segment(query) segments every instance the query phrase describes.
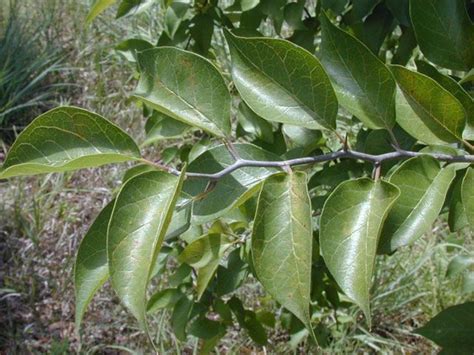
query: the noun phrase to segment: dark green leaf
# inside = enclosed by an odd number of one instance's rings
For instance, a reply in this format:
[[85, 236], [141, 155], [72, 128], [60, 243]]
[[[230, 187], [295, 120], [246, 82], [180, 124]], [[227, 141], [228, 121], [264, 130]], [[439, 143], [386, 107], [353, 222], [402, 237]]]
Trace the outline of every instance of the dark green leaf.
[[307, 327], [311, 330], [309, 309], [311, 282], [312, 223], [310, 201], [307, 188], [307, 178], [304, 172], [294, 172], [289, 174], [284, 173], [271, 176], [265, 180], [259, 198], [252, 236], [252, 251], [253, 263], [258, 278], [267, 292], [278, 302], [298, 317]]
[[474, 168], [470, 167], [467, 171], [462, 183], [461, 192], [462, 202], [464, 206], [468, 222], [469, 222], [471, 230], [474, 230]]
[[150, 165], [146, 164], [141, 164], [134, 166], [126, 171], [122, 179], [122, 184], [123, 184], [132, 178], [136, 176], [145, 172], [154, 171], [156, 170], [156, 168]]
[[399, 195], [399, 190], [396, 186], [384, 181], [375, 182], [367, 178], [362, 178], [356, 180], [346, 181], [339, 185], [329, 197], [324, 205], [320, 221], [320, 241], [321, 253], [330, 272], [346, 295], [362, 308], [370, 325], [370, 314], [369, 297], [378, 242], [383, 223], [391, 207]]
[[389, 213], [383, 229], [379, 248], [380, 252], [392, 252], [401, 247], [410, 244], [424, 234], [431, 226], [441, 211], [449, 188], [455, 176], [455, 169], [451, 166], [442, 169], [436, 159], [429, 156], [420, 156], [406, 161], [391, 175], [389, 181], [400, 189], [400, 196]]
[[242, 101], [239, 105], [237, 117], [240, 125], [244, 131], [268, 143], [272, 144], [274, 139], [273, 134], [273, 129], [272, 124], [263, 119], [252, 111], [245, 102]]
[[380, 1], [381, 0], [356, 0], [358, 1], [353, 1], [352, 11], [353, 11], [356, 18], [356, 19], [361, 20], [365, 17], [370, 14], [375, 7]]
[[[270, 175], [278, 172], [279, 170], [275, 168], [257, 168], [250, 167], [237, 170], [221, 179], [205, 193], [208, 182], [203, 179], [186, 180], [183, 190], [194, 197], [193, 218], [195, 223], [201, 224], [214, 219], [224, 214], [231, 209], [240, 205], [252, 196], [258, 192], [261, 180]], [[188, 170], [191, 172], [210, 173], [215, 173], [232, 164], [234, 161], [224, 144], [208, 150], [191, 163]], [[250, 144], [235, 144], [235, 148], [239, 154], [243, 159], [255, 160], [268, 160], [275, 161], [282, 160], [277, 156], [263, 150]]]
[[244, 326], [252, 340], [256, 342], [257, 344], [262, 345], [266, 345], [268, 340], [266, 332], [259, 320], [257, 318], [255, 312], [246, 310], [244, 314], [245, 319]]
[[173, 210], [180, 192], [184, 174], [179, 178], [163, 172], [153, 171], [138, 175], [127, 181], [120, 191], [116, 199], [108, 230], [108, 260], [112, 285], [123, 303], [137, 319], [142, 327], [146, 329], [146, 293], [149, 280], [158, 254], [172, 216]]
[[472, 353], [474, 350], [474, 339], [473, 335], [474, 323], [474, 302], [467, 302], [465, 303], [449, 307], [438, 314], [424, 326], [416, 330], [415, 332], [433, 341], [440, 346], [444, 348], [453, 350], [457, 354]]
[[322, 128], [334, 129], [336, 124], [337, 100], [330, 82], [323, 68], [317, 59], [311, 53], [287, 41], [267, 38], [248, 38], [238, 37], [226, 32], [226, 38], [230, 48], [232, 60], [232, 74], [234, 82], [242, 98], [255, 113], [265, 119], [271, 121], [293, 124], [309, 128]]
[[389, 8], [392, 13], [401, 25], [407, 27], [411, 26], [411, 23], [409, 13], [409, 0], [386, 0], [385, 2], [387, 7]]
[[0, 178], [7, 178], [15, 176], [40, 174], [55, 172], [61, 172], [91, 167], [95, 167], [110, 163], [115, 163], [140, 159], [140, 152], [134, 141], [123, 131], [117, 126], [100, 116], [85, 110], [73, 107], [58, 107], [39, 116], [20, 134], [12, 146], [0, 171]]
[[333, 25], [324, 13], [321, 17], [322, 30], [321, 60], [335, 86], [336, 94], [341, 105], [363, 122], [368, 127], [374, 129], [380, 128], [391, 129], [395, 123], [395, 103], [394, 98], [396, 85], [392, 75], [382, 62], [363, 44], [351, 35]]
[[154, 111], [152, 115], [148, 119], [145, 126], [146, 135], [146, 139], [143, 145], [151, 144], [164, 139], [180, 138], [187, 131], [192, 127], [186, 124], [176, 120], [158, 111]]
[[217, 295], [222, 296], [234, 291], [241, 285], [247, 276], [248, 272], [248, 267], [246, 263], [240, 258], [240, 249], [234, 249], [229, 255], [228, 260], [227, 267], [219, 266], [217, 270], [217, 278], [216, 291]]
[[223, 325], [219, 322], [215, 321], [209, 319], [204, 316], [200, 316], [193, 321], [190, 325], [188, 330], [189, 334], [202, 339], [210, 339], [215, 337], [221, 333], [224, 329]]
[[452, 94], [463, 106], [466, 112], [466, 126], [463, 133], [463, 138], [470, 140], [474, 140], [474, 99], [465, 91], [463, 87], [450, 77], [439, 72], [435, 67], [424, 61], [416, 61], [418, 71], [430, 77], [438, 82], [441, 86]]
[[410, 59], [412, 55], [414, 49], [416, 48], [417, 44], [413, 29], [410, 27], [402, 27], [402, 34], [399, 39], [397, 48], [392, 59], [391, 63], [393, 64], [406, 65]]
[[306, 128], [292, 125], [284, 124], [282, 128], [284, 133], [292, 142], [291, 147], [297, 147], [304, 148], [303, 154], [309, 154], [315, 149], [324, 145], [325, 141], [321, 132], [320, 131], [310, 130]]
[[192, 26], [190, 30], [190, 35], [194, 40], [193, 51], [202, 55], [207, 56], [211, 43], [213, 33], [214, 29], [214, 21], [212, 17], [208, 14], [198, 14], [193, 18], [192, 22]]
[[152, 313], [164, 308], [169, 308], [174, 306], [183, 295], [178, 289], [174, 288], [169, 288], [160, 291], [151, 296], [151, 297], [147, 304], [147, 312]]
[[224, 137], [230, 134], [230, 95], [222, 76], [212, 63], [199, 55], [176, 48], [168, 47], [160, 47], [138, 53], [138, 62], [141, 73], [140, 80], [134, 96], [152, 108], [180, 121], [199, 128], [219, 137]]
[[410, 12], [411, 18], [417, 39], [421, 50], [426, 57], [431, 61], [439, 65], [447, 68], [466, 71], [474, 67], [474, 26], [466, 10], [466, 0], [410, 0]]
[[126, 59], [134, 63], [136, 60], [137, 53], [148, 49], [153, 48], [153, 45], [147, 41], [142, 39], [128, 39], [118, 44], [115, 48], [115, 50], [122, 54]]
[[107, 234], [107, 229], [113, 207], [114, 202], [112, 201], [102, 210], [84, 237], [80, 245], [78, 250], [74, 268], [75, 292], [76, 304], [75, 319], [76, 329], [79, 330], [82, 319], [88, 305], [96, 293], [109, 277], [109, 270], [107, 260], [107, 250], [106, 246]]
[[411, 135], [421, 141], [428, 144], [437, 144], [452, 143], [462, 141], [462, 137], [466, 119], [466, 113], [462, 105], [457, 99], [434, 80], [422, 74], [417, 73], [398, 65], [394, 65], [390, 67], [396, 79], [400, 89], [397, 93], [397, 121], [402, 128]]
[[176, 304], [173, 311], [171, 318], [171, 325], [176, 337], [177, 338], [182, 341], [185, 341], [187, 332], [186, 331], [187, 325], [191, 315], [193, 309], [194, 303], [186, 297], [182, 297]]
[[467, 216], [464, 206], [462, 202], [461, 190], [463, 177], [465, 172], [461, 172], [461, 175], [458, 175], [453, 183], [454, 186], [451, 193], [449, 208], [448, 222], [450, 231], [455, 232], [460, 230], [468, 225]]
[[254, 8], [259, 4], [260, 0], [235, 0], [233, 4], [224, 10], [231, 12], [235, 11], [239, 11], [243, 12], [248, 11]]
[[165, 31], [169, 38], [173, 39], [175, 35], [183, 21], [186, 17], [188, 10], [190, 7], [190, 3], [174, 1], [166, 10], [164, 22], [165, 24]]

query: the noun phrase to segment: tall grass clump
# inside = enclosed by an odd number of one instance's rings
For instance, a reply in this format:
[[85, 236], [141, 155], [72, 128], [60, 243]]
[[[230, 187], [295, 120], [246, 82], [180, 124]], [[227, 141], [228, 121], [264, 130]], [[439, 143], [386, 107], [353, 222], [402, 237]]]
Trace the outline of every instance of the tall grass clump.
[[54, 12], [50, 13], [46, 8], [38, 9], [42, 6], [47, 7], [51, 5], [51, 1], [40, 2], [43, 4], [35, 8], [36, 15], [34, 19], [27, 15], [28, 10], [23, 2], [14, 0], [8, 1], [0, 0], [0, 5], [6, 15], [0, 19], [0, 141], [7, 143], [11, 142], [17, 132], [23, 128], [41, 110], [51, 105], [53, 100], [65, 84], [55, 84], [55, 75], [65, 69], [62, 64], [64, 57], [62, 50], [48, 36], [54, 21]]

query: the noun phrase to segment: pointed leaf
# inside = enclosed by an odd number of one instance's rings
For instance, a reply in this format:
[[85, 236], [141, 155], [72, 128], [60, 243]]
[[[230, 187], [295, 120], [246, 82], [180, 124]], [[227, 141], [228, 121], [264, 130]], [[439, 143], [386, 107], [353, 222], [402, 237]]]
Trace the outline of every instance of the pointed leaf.
[[455, 176], [455, 170], [452, 165], [442, 169], [436, 159], [429, 156], [422, 156], [407, 160], [391, 175], [389, 181], [400, 189], [400, 196], [387, 217], [382, 234], [380, 245], [380, 251], [390, 253], [403, 246], [410, 244], [424, 234], [431, 226], [441, 211], [449, 188]]
[[106, 246], [107, 234], [107, 229], [113, 207], [114, 201], [112, 201], [102, 210], [84, 237], [79, 247], [74, 268], [75, 292], [76, 305], [75, 318], [76, 329], [79, 331], [82, 319], [88, 305], [96, 293], [109, 277], [109, 270], [107, 260], [107, 250]]
[[438, 82], [443, 88], [451, 93], [463, 106], [466, 112], [466, 126], [463, 133], [463, 138], [470, 140], [474, 140], [474, 100], [465, 90], [465, 89], [452, 78], [439, 72], [435, 67], [424, 61], [416, 61], [418, 71], [430, 77]]
[[[217, 218], [233, 208], [238, 206], [244, 202], [259, 191], [259, 185], [263, 179], [272, 174], [276, 173], [280, 170], [275, 168], [253, 167], [246, 167], [235, 171], [219, 180], [214, 186], [208, 186], [208, 182], [204, 179], [199, 179], [187, 180], [183, 188], [184, 191], [194, 196], [193, 217], [194, 223], [201, 224]], [[208, 173], [215, 173], [232, 164], [234, 161], [228, 150], [223, 144], [208, 150], [191, 163], [188, 170], [191, 172]], [[278, 156], [250, 144], [245, 144], [235, 144], [235, 149], [243, 159], [254, 160], [266, 160], [275, 161], [282, 160]]]
[[22, 131], [12, 146], [0, 171], [0, 178], [7, 178], [15, 176], [43, 174], [44, 173], [61, 172], [91, 167], [95, 167], [110, 163], [115, 163], [140, 159], [140, 152], [134, 141], [121, 129], [101, 116], [76, 107], [58, 107], [43, 114], [38, 117]]
[[152, 5], [156, 1], [154, 0], [122, 0], [117, 11], [116, 17], [117, 19], [127, 15], [135, 15], [145, 10]]
[[426, 57], [431, 61], [439, 65], [447, 68], [466, 71], [474, 67], [474, 26], [467, 12], [465, 0], [410, 0], [410, 14], [417, 39], [421, 50]]
[[474, 327], [474, 302], [466, 302], [466, 303], [453, 306], [447, 308], [438, 314], [424, 326], [416, 330], [415, 333], [419, 334], [433, 341], [440, 346], [447, 350], [450, 349], [453, 354], [472, 354], [474, 351], [474, 337], [472, 336]]
[[90, 23], [96, 17], [101, 13], [114, 4], [117, 0], [96, 0], [93, 5], [87, 16], [86, 21], [86, 23]]
[[265, 38], [252, 38], [236, 37], [226, 30], [225, 35], [230, 48], [232, 63], [232, 76], [235, 84], [241, 96], [246, 103], [256, 114], [269, 121], [281, 122], [311, 128], [324, 128], [331, 129], [336, 128], [337, 100], [327, 75], [317, 58], [302, 48], [284, 40]]
[[474, 168], [470, 167], [467, 171], [462, 183], [461, 192], [462, 203], [463, 203], [466, 214], [467, 219], [470, 225], [471, 230], [474, 230]]
[[135, 176], [125, 183], [117, 196], [108, 229], [108, 260], [112, 285], [123, 303], [138, 320], [141, 326], [146, 329], [146, 290], [154, 265], [171, 218], [176, 201], [179, 195], [184, 174], [180, 178], [162, 172], [152, 171]]
[[422, 74], [414, 72], [401, 66], [396, 65], [392, 65], [391, 68], [397, 82], [400, 90], [397, 94], [397, 121], [401, 127], [411, 135], [421, 141], [428, 144], [436, 144], [453, 143], [461, 141], [466, 120], [466, 112], [460, 102], [450, 93], [434, 80]]
[[253, 262], [257, 276], [265, 289], [274, 299], [300, 319], [311, 330], [309, 308], [311, 284], [312, 232], [311, 207], [307, 187], [307, 175], [302, 172], [294, 172], [289, 174], [283, 173], [272, 176], [266, 179], [260, 193], [252, 236], [252, 252]]
[[345, 181], [337, 187], [325, 202], [320, 221], [320, 243], [321, 253], [330, 272], [346, 295], [362, 308], [370, 325], [370, 315], [369, 296], [373, 273], [377, 247], [378, 242], [383, 223], [391, 207], [399, 195], [399, 191], [397, 187], [385, 181], [379, 181], [375, 182], [367, 178]]
[[321, 60], [334, 85], [339, 102], [351, 113], [361, 120], [368, 127], [374, 129], [382, 128], [391, 129], [395, 123], [395, 103], [394, 99], [396, 85], [392, 75], [381, 60], [356, 38], [333, 25], [324, 13], [321, 17], [322, 31]]
[[219, 137], [227, 137], [230, 133], [230, 105], [231, 101], [229, 92], [222, 76], [214, 65], [206, 59], [196, 54], [176, 48], [168, 47], [160, 47], [138, 53], [138, 62], [141, 74], [140, 79], [134, 96], [156, 110], [185, 123], [199, 128]]

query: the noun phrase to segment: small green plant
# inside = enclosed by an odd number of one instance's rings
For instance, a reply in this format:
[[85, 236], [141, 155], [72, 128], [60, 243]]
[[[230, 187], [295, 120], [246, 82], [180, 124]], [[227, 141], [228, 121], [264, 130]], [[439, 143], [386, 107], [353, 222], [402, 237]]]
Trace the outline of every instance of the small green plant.
[[[0, 178], [66, 171], [129, 161], [138, 163], [123, 176], [123, 184], [113, 200], [99, 214], [79, 246], [75, 268], [77, 329], [94, 294], [107, 280], [154, 344], [147, 320], [148, 315], [163, 309], [171, 309], [171, 325], [177, 338], [184, 341], [189, 334], [200, 339], [203, 354], [212, 350], [235, 320], [258, 345], [267, 344], [267, 329], [275, 326], [275, 315], [246, 309], [235, 292], [250, 275], [256, 277], [266, 291], [285, 310], [279, 315], [288, 332], [310, 340], [315, 348], [327, 346], [332, 337], [325, 328], [322, 309], [337, 309], [356, 304], [371, 325], [371, 288], [377, 254], [392, 254], [422, 237], [447, 205], [451, 231], [474, 230], [474, 102], [463, 86], [472, 76], [468, 72], [474, 64], [473, 29], [463, 0], [330, 2], [244, 1], [237, 1], [228, 8], [216, 1], [162, 1], [163, 30], [156, 46], [141, 39], [128, 39], [116, 48], [138, 65], [139, 81], [133, 96], [147, 117], [145, 146], [160, 140], [179, 138], [184, 142], [150, 158], [126, 132], [101, 116], [76, 107], [58, 107], [36, 118], [14, 142], [0, 171]], [[417, 331], [449, 351], [473, 352], [473, 302], [448, 307]], [[448, 275], [464, 275], [465, 293], [472, 293], [473, 257], [462, 254], [451, 262]], [[156, 2], [152, 1], [120, 1], [117, 17], [140, 13]], [[168, 260], [178, 264], [167, 288], [150, 289], [150, 281], [159, 279]], [[108, 0], [95, 1], [88, 22], [115, 2]], [[447, 69], [457, 77], [445, 75]], [[421, 53], [413, 51], [418, 43]]]

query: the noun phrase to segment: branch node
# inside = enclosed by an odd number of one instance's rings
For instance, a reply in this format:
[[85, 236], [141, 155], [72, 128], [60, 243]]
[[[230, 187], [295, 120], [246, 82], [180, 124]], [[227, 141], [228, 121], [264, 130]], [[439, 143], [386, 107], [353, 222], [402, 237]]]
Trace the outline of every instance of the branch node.
[[381, 167], [382, 165], [380, 161], [376, 161], [375, 163], [374, 161], [374, 168], [372, 174], [372, 178], [374, 181], [378, 181], [380, 179], [381, 175]]
[[237, 161], [242, 160], [240, 156], [232, 142], [227, 140], [224, 140], [224, 143], [230, 154], [235, 161]]

